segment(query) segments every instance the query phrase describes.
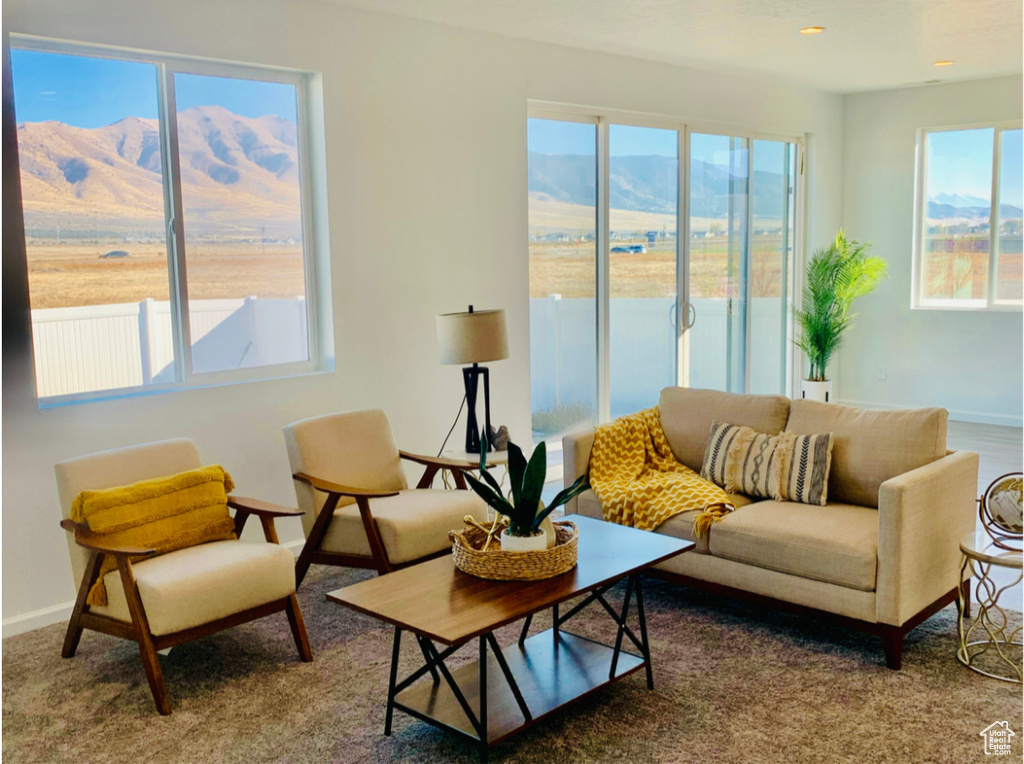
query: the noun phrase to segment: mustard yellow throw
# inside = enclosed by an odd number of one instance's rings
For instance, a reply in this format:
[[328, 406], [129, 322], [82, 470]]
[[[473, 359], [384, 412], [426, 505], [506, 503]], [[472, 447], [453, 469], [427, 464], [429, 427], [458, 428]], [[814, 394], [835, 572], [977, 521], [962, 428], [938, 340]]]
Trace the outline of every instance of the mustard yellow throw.
[[[130, 485], [97, 490], [85, 490], [76, 497], [71, 508], [71, 519], [108, 538], [113, 543], [154, 549], [160, 554], [211, 541], [235, 538], [234, 523], [227, 509], [227, 494], [235, 487], [230, 476], [219, 464], [192, 470], [168, 477], [141, 481]], [[101, 565], [99, 577], [86, 599], [89, 605], [104, 606], [108, 604], [103, 577], [118, 566], [113, 556], [106, 556]]]
[[676, 460], [669, 446], [660, 422], [660, 411], [653, 407], [597, 427], [590, 459], [590, 484], [601, 502], [604, 520], [645, 530], [653, 530], [676, 514], [697, 510], [705, 511], [694, 524], [694, 532], [701, 538], [722, 514], [722, 504], [731, 507], [726, 492]]

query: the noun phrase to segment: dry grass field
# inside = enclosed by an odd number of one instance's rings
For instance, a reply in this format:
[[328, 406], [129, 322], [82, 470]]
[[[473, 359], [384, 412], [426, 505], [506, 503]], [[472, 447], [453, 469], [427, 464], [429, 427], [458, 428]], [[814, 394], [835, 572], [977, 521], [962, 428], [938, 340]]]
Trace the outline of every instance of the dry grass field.
[[[33, 309], [139, 302], [147, 298], [164, 301], [169, 299], [169, 280], [166, 248], [161, 244], [127, 244], [116, 242], [89, 244], [34, 245], [28, 242], [28, 262], [31, 305]], [[301, 244], [207, 244], [192, 245], [187, 251], [188, 287], [190, 300], [241, 298], [251, 295], [266, 298], [292, 298], [305, 294], [304, 267]], [[130, 258], [101, 258], [102, 253], [120, 249], [129, 251]]]

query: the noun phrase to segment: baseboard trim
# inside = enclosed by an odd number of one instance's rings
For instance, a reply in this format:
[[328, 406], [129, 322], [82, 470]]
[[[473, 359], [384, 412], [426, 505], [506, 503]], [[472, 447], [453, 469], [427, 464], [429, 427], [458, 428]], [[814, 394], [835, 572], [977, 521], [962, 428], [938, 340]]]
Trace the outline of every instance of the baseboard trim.
[[[39, 629], [54, 624], [68, 621], [75, 604], [74, 600], [66, 602], [3, 619], [2, 623], [2, 639]], [[296, 558], [300, 554], [305, 539], [300, 539], [280, 544], [289, 549]]]
[[[949, 409], [949, 420], [956, 421], [1004, 426], [1020, 428], [1024, 425], [1024, 417], [998, 414]], [[920, 408], [920, 404], [905, 404], [883, 403], [845, 399], [840, 399], [836, 402], [845, 405], [874, 409]]]

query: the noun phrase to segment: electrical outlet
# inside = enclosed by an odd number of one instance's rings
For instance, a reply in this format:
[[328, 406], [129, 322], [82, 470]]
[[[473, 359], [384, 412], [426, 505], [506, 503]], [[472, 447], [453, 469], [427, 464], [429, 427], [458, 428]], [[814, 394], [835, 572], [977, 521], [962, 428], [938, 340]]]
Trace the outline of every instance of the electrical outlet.
[[887, 370], [886, 366], [879, 366], [877, 373], [877, 380], [887, 380]]

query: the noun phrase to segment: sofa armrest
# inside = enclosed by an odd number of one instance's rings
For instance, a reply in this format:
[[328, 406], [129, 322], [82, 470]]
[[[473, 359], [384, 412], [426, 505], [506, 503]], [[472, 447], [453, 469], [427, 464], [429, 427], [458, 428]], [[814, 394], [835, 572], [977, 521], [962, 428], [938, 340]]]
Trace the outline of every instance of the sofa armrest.
[[[595, 428], [584, 428], [564, 435], [562, 440], [563, 448], [563, 487], [567, 488], [571, 486], [580, 475], [588, 474], [590, 454], [594, 443], [595, 435]], [[575, 497], [565, 504], [565, 514], [577, 514], [577, 498]]]
[[899, 626], [958, 585], [960, 560], [959, 538], [975, 529], [978, 483], [979, 455], [961, 450], [884, 482], [879, 489], [879, 507], [878, 568], [876, 586], [876, 615], [878, 622]]

